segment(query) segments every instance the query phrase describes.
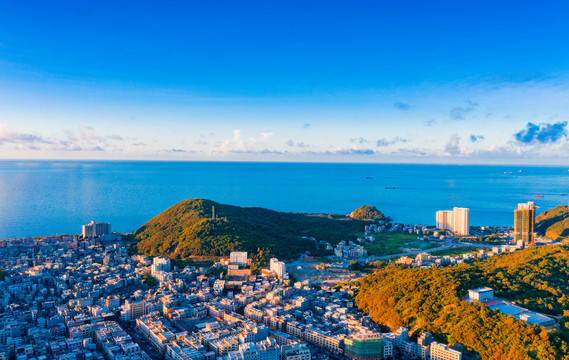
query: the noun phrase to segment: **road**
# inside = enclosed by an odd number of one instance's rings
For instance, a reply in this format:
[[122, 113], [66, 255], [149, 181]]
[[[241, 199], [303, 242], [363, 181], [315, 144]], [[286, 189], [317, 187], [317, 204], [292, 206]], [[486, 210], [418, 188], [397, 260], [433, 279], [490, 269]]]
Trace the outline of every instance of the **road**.
[[[366, 259], [372, 261], [379, 260], [383, 260], [405, 256], [415, 255], [420, 253], [436, 251], [449, 249], [450, 248], [463, 246], [491, 248], [498, 245], [485, 244], [483, 243], [472, 243], [464, 242], [452, 243], [448, 241], [442, 245], [438, 247], [425, 250], [421, 250], [411, 251], [395, 254], [380, 256], [370, 256]], [[287, 264], [287, 267], [295, 267], [307, 264], [303, 262], [305, 254], [302, 254], [299, 259], [293, 262]]]
[[368, 257], [369, 260], [382, 260], [399, 257], [405, 256], [414, 255], [425, 252], [430, 252], [448, 249], [455, 247], [469, 246], [472, 247], [480, 247], [491, 248], [499, 245], [494, 245], [479, 243], [471, 243], [463, 242], [453, 243], [447, 242], [443, 245], [438, 247], [425, 250], [410, 251], [408, 252], [402, 253], [383, 256]]
[[152, 360], [162, 360], [163, 356], [141, 335], [136, 326], [132, 323], [127, 324], [121, 321], [119, 323], [124, 330], [130, 335], [134, 342], [138, 344], [143, 351], [148, 355], [149, 355]]

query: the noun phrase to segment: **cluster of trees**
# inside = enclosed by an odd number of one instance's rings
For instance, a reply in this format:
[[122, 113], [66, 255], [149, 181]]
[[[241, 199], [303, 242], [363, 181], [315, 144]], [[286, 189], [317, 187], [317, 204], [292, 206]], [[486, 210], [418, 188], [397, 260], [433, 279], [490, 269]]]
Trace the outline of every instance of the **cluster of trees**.
[[361, 220], [370, 220], [375, 221], [384, 220], [388, 220], [386, 216], [377, 209], [375, 206], [365, 205], [360, 207], [351, 213], [350, 217]]
[[155, 287], [159, 285], [158, 281], [149, 274], [143, 276], [143, 283], [149, 287]]
[[483, 243], [489, 245], [500, 245], [502, 244], [502, 240], [497, 234], [493, 234], [488, 236], [478, 237], [469, 238], [463, 241], [470, 242], [474, 242], [472, 243], [478, 242]]
[[[494, 257], [487, 260], [454, 266], [428, 269], [406, 268], [399, 265], [388, 265], [380, 268], [373, 274], [361, 280], [359, 291], [355, 299], [357, 306], [378, 323], [394, 328], [405, 326], [420, 331], [431, 331], [439, 341], [450, 343], [461, 343], [470, 351], [478, 354], [483, 359], [569, 359], [569, 285], [567, 281], [569, 274], [569, 250], [560, 246], [540, 247]], [[496, 296], [513, 301], [527, 308], [546, 313], [562, 316], [559, 329], [554, 331], [547, 331], [540, 327], [488, 309], [486, 306], [462, 301], [469, 289], [487, 285], [494, 289]]]
[[[356, 240], [357, 233], [361, 232], [366, 222], [357, 220], [341, 221], [318, 216], [308, 216], [304, 214], [279, 212], [261, 208], [246, 208], [220, 204], [212, 201], [200, 199], [190, 199], [175, 205], [152, 219], [135, 232], [135, 247], [138, 252], [148, 256], [165, 256], [175, 259], [185, 259], [191, 256], [226, 256], [232, 251], [247, 251], [255, 255], [262, 248], [265, 254], [270, 254], [280, 258], [294, 258], [306, 251], [317, 252], [316, 246], [312, 238], [326, 240], [334, 244], [342, 240]], [[215, 207], [216, 219], [212, 219], [212, 206]]]
[[536, 219], [536, 231], [537, 231], [552, 239], [563, 238], [569, 238], [569, 207], [567, 206], [561, 205], [540, 214]]

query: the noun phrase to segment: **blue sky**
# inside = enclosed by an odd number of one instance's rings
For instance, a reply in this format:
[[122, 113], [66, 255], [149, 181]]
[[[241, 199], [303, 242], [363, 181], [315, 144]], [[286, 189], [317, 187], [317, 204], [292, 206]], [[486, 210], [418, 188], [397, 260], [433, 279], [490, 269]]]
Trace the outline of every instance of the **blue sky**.
[[542, 4], [526, 1], [507, 2], [407, 1], [244, 2], [226, 1], [192, 2], [97, 2], [89, 4], [33, 1], [0, 3], [0, 158], [295, 161], [455, 163], [495, 163], [568, 164], [569, 147], [567, 128], [569, 109], [569, 2], [555, 1]]

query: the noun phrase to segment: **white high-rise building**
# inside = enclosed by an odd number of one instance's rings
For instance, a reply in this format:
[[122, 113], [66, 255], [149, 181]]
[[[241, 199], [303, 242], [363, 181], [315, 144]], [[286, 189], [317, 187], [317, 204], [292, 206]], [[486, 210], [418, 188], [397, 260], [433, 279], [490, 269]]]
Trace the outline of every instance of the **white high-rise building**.
[[453, 221], [453, 211], [447, 210], [436, 211], [436, 225], [437, 229], [447, 230], [451, 230]]
[[247, 252], [231, 252], [230, 255], [230, 264], [246, 265], [248, 261], [247, 256]]
[[453, 207], [453, 231], [455, 235], [465, 236], [469, 234], [469, 208], [463, 208]]
[[154, 275], [159, 272], [170, 272], [171, 270], [171, 263], [170, 259], [162, 257], [156, 257], [153, 259], [153, 263], [151, 267], [151, 275]]
[[469, 208], [462, 208], [454, 207], [452, 211], [450, 210], [442, 210], [436, 212], [436, 227], [439, 229], [448, 230], [452, 231], [455, 235], [464, 236], [469, 234]]
[[283, 261], [279, 261], [279, 260], [275, 258], [271, 258], [270, 261], [270, 270], [274, 272], [276, 272], [275, 273], [279, 279], [283, 279], [283, 278], [287, 272], [286, 271], [286, 265]]
[[462, 360], [462, 353], [458, 351], [454, 350], [450, 348], [446, 345], [436, 342], [431, 342], [431, 348], [430, 352], [431, 360]]
[[91, 221], [91, 223], [82, 226], [82, 232], [83, 238], [106, 235], [111, 234], [111, 223], [108, 223]]

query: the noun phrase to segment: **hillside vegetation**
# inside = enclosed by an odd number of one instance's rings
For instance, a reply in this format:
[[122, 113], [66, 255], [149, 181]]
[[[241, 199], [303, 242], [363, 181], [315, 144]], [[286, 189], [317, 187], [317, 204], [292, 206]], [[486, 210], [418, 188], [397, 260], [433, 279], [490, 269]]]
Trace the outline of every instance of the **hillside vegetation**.
[[569, 238], [569, 207], [567, 206], [561, 205], [542, 213], [536, 217], [536, 231], [543, 234], [550, 239]]
[[[412, 329], [416, 326], [419, 331], [431, 331], [439, 340], [452, 344], [461, 343], [484, 359], [569, 359], [569, 349], [567, 341], [569, 337], [569, 250], [560, 246], [548, 246], [539, 248], [531, 248], [514, 253], [498, 255], [487, 260], [453, 266], [427, 269], [413, 268], [404, 268], [398, 265], [390, 265], [361, 280], [359, 291], [355, 300], [357, 307], [369, 314], [375, 322], [394, 328], [406, 326]], [[487, 285], [494, 289], [497, 297], [505, 298], [535, 311], [562, 316], [559, 330], [547, 331], [542, 328], [490, 310], [484, 306], [463, 301], [468, 289]]]
[[[220, 204], [209, 200], [199, 199], [190, 199], [177, 204], [150, 220], [135, 232], [135, 239], [138, 252], [150, 256], [165, 256], [175, 259], [186, 259], [193, 256], [227, 256], [232, 251], [247, 251], [265, 258], [272, 256], [283, 258], [295, 257], [306, 251], [316, 251], [316, 246], [311, 237], [330, 242], [334, 244], [342, 240], [354, 240], [366, 223], [358, 220], [337, 220], [322, 216], [312, 216], [296, 213], [286, 213], [255, 207], [242, 207]], [[212, 220], [212, 206], [215, 206], [216, 219]]]
[[373, 221], [380, 220], [385, 220], [386, 218], [384, 214], [379, 211], [376, 207], [368, 205], [364, 205], [353, 211], [350, 215], [351, 218], [362, 220], [369, 220]]

